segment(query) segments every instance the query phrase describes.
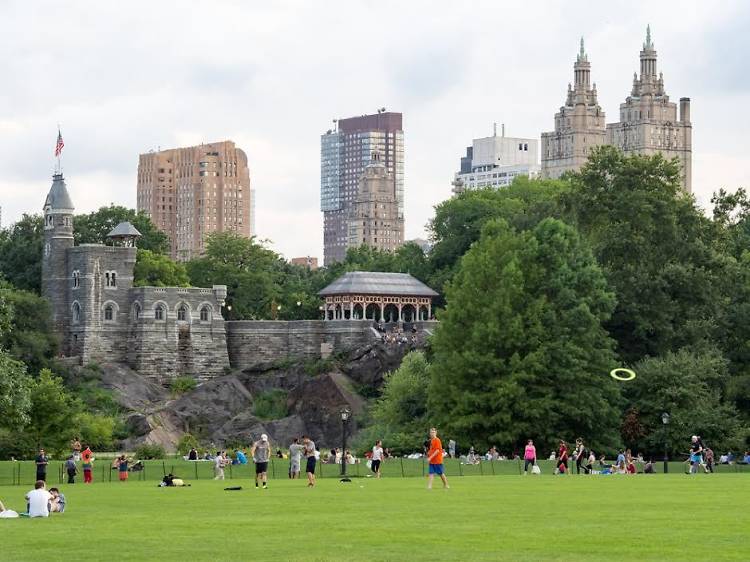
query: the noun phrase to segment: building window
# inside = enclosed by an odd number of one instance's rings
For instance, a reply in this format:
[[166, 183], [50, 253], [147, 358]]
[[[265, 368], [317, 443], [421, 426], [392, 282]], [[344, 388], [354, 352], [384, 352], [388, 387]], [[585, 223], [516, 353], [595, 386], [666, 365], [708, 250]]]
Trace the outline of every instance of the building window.
[[73, 311], [72, 318], [73, 324], [77, 324], [80, 322], [81, 312], [80, 306], [79, 303], [75, 302], [73, 306]]
[[158, 305], [155, 309], [155, 320], [161, 321], [164, 320], [164, 308], [162, 305]]
[[104, 317], [105, 321], [113, 321], [114, 317], [114, 307], [111, 305], [107, 305], [105, 308], [104, 313]]
[[181, 305], [178, 309], [178, 321], [186, 321], [187, 319], [188, 314], [188, 310], [186, 306], [185, 305]]
[[210, 320], [210, 310], [208, 306], [203, 306], [200, 311], [200, 320], [205, 322]]
[[74, 289], [80, 287], [80, 273], [78, 270], [74, 270], [72, 274], [73, 286]]
[[137, 302], [135, 302], [133, 308], [133, 318], [134, 320], [138, 320], [140, 319], [141, 311], [141, 305]]

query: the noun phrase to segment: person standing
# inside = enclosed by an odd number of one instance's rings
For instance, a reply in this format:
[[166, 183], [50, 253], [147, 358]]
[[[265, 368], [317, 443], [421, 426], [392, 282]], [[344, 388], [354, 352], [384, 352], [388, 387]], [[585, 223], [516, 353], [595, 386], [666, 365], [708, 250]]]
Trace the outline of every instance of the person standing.
[[123, 455], [119, 457], [118, 462], [118, 473], [119, 481], [123, 482], [128, 480], [128, 469], [129, 461], [124, 453]]
[[576, 446], [574, 454], [574, 458], [576, 465], [576, 473], [580, 475], [582, 465], [586, 459], [585, 458], [585, 449], [582, 438], [579, 437], [576, 441]]
[[316, 482], [315, 473], [316, 466], [315, 443], [311, 440], [309, 436], [303, 436], [304, 452], [306, 459], [306, 471], [308, 482], [308, 487], [314, 487]]
[[380, 469], [383, 458], [383, 451], [382, 444], [381, 440], [377, 440], [372, 450], [371, 463], [371, 469], [378, 479], [381, 477], [381, 473]]
[[448, 449], [449, 457], [452, 458], [456, 458], [456, 444], [455, 440], [451, 439], [450, 439], [448, 443]]
[[301, 457], [305, 446], [299, 444], [299, 438], [294, 438], [292, 443], [289, 447], [289, 457], [290, 461], [289, 476], [290, 479], [298, 479], [300, 472]]
[[271, 447], [267, 434], [262, 434], [260, 440], [253, 443], [250, 453], [255, 464], [255, 487], [258, 488], [259, 480], [261, 480], [263, 489], [268, 489], [267, 482], [267, 470], [271, 452]]
[[214, 469], [215, 475], [214, 480], [224, 480], [225, 478], [224, 470], [225, 464], [225, 459], [224, 455], [222, 451], [217, 451], [214, 461]]
[[706, 470], [710, 472], [710, 473], [714, 473], [714, 452], [710, 447], [706, 447], [704, 451], [705, 454]]
[[556, 472], [564, 474], [568, 472], [568, 451], [566, 442], [564, 440], [560, 440], [559, 447], [557, 455], [557, 463]]
[[81, 457], [81, 452], [82, 448], [81, 443], [78, 437], [77, 437], [71, 441], [71, 448], [73, 456], [75, 461], [79, 461]]
[[524, 453], [524, 475], [526, 475], [530, 465], [533, 469], [533, 466], [537, 464], [537, 459], [536, 450], [534, 445], [533, 440], [529, 439], [525, 448]]
[[690, 468], [690, 474], [696, 474], [701, 463], [703, 458], [702, 456], [703, 448], [699, 438], [694, 434], [691, 439], [690, 460], [691, 467]]
[[93, 462], [94, 460], [93, 453], [87, 445], [81, 454], [81, 459], [83, 468], [84, 476], [84, 483], [89, 484], [93, 482]]
[[428, 489], [432, 489], [432, 486], [435, 475], [438, 475], [443, 483], [444, 489], [448, 489], [449, 486], [446, 475], [444, 474], [443, 457], [443, 450], [441, 441], [438, 437], [436, 428], [432, 427], [429, 433], [430, 437], [429, 446], [427, 457], [429, 467], [428, 472]]
[[44, 449], [40, 449], [38, 454], [35, 459], [36, 465], [36, 481], [46, 481], [46, 475], [48, 463], [48, 458], [45, 453]]
[[75, 476], [77, 475], [78, 471], [74, 455], [70, 455], [65, 463], [65, 469], [68, 477], [67, 484], [75, 484]]

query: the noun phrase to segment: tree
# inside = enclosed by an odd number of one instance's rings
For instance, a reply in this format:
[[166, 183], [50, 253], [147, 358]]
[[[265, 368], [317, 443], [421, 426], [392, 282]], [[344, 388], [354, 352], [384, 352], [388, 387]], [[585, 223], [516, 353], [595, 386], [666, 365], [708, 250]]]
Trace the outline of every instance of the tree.
[[632, 363], [647, 355], [656, 356], [714, 337], [732, 285], [731, 262], [722, 252], [716, 236], [716, 227], [697, 207], [693, 198], [680, 190], [680, 171], [678, 162], [666, 160], [659, 154], [653, 156], [625, 155], [613, 147], [606, 146], [597, 149], [578, 173], [570, 174], [571, 189], [562, 195], [561, 202], [567, 218], [589, 242], [617, 297], [617, 307], [605, 327], [617, 341], [619, 354], [627, 362]]
[[[737, 448], [746, 446], [744, 439], [747, 434], [747, 427], [743, 428], [732, 405], [722, 401], [722, 394], [727, 375], [727, 361], [716, 347], [704, 346], [695, 350], [685, 349], [666, 353], [663, 357], [643, 359], [635, 365], [636, 379], [622, 384], [630, 409], [634, 410], [637, 423], [642, 429], [641, 435], [625, 435], [628, 446], [635, 450], [660, 455], [666, 441], [670, 455], [687, 454], [690, 434], [700, 435], [707, 444], [717, 449]], [[661, 416], [664, 411], [670, 415], [670, 421], [666, 429], [662, 423]]]
[[185, 265], [179, 262], [172, 260], [168, 256], [139, 248], [137, 254], [137, 260], [134, 269], [134, 286], [175, 287], [186, 287], [190, 286], [190, 282]]
[[521, 175], [507, 188], [498, 190], [490, 187], [466, 191], [435, 206], [435, 215], [429, 225], [434, 244], [429, 256], [431, 275], [428, 284], [440, 293], [455, 273], [461, 258], [480, 237], [484, 225], [493, 219], [504, 219], [517, 230], [522, 231], [532, 228], [545, 218], [559, 216], [558, 197], [568, 189], [567, 181], [531, 179]]
[[20, 220], [6, 229], [0, 231], [0, 274], [16, 288], [33, 292], [37, 294], [41, 293], [41, 264], [43, 245], [43, 218], [39, 215], [30, 215], [24, 214]]
[[278, 318], [278, 305], [282, 294], [280, 286], [285, 263], [280, 256], [252, 238], [247, 238], [233, 232], [216, 232], [208, 235], [206, 241], [206, 252], [204, 256], [187, 262], [187, 269], [191, 283], [195, 286], [210, 286], [214, 284], [227, 284], [228, 295], [226, 301], [231, 308], [230, 318], [251, 319]]
[[84, 215], [75, 215], [74, 220], [74, 237], [76, 244], [87, 243], [106, 243], [107, 234], [121, 222], [130, 222], [142, 235], [138, 242], [138, 248], [160, 254], [169, 253], [169, 237], [154, 225], [148, 215], [142, 211], [137, 211], [120, 206], [111, 205], [107, 207], [102, 207], [98, 210]]
[[31, 403], [32, 380], [27, 373], [26, 368], [22, 363], [10, 357], [7, 353], [0, 349], [0, 427], [17, 430], [28, 422]]
[[382, 439], [392, 451], [400, 453], [408, 453], [419, 449], [427, 434], [429, 427], [427, 417], [427, 389], [429, 382], [429, 365], [422, 351], [413, 351], [406, 355], [398, 369], [386, 375], [381, 395], [372, 406], [371, 412], [372, 424], [362, 431], [357, 440], [364, 448], [371, 445], [378, 439]]
[[73, 421], [76, 416], [76, 404], [64, 387], [62, 379], [53, 374], [49, 369], [43, 369], [31, 387], [31, 406], [29, 410], [29, 422], [24, 431], [28, 434], [36, 447], [44, 447], [53, 451], [62, 451], [77, 432], [77, 427]]
[[22, 361], [31, 372], [38, 372], [42, 368], [49, 365], [51, 360], [55, 357], [59, 343], [52, 327], [49, 303], [38, 295], [28, 291], [14, 290], [10, 285], [0, 281], [0, 299], [4, 300], [10, 312], [10, 318], [6, 331], [0, 325], [0, 346], [16, 359]]
[[447, 308], [438, 314], [441, 322], [431, 342], [434, 355], [429, 393], [429, 420], [467, 444], [481, 447], [493, 445], [518, 450], [527, 438], [532, 438], [542, 447], [552, 446], [558, 439], [582, 436], [597, 450], [618, 445], [619, 389], [607, 374], [615, 364], [614, 343], [601, 325], [608, 320], [616, 302], [591, 252], [573, 228], [555, 219], [544, 219], [532, 230], [518, 233], [503, 221], [492, 221], [484, 226], [482, 237], [462, 258], [459, 270], [447, 290]]

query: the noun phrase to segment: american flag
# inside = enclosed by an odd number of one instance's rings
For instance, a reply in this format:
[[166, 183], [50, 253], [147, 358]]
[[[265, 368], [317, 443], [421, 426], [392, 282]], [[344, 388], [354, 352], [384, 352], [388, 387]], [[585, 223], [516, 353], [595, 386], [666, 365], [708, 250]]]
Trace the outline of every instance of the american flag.
[[58, 135], [55, 149], [54, 153], [55, 157], [59, 157], [61, 153], [64, 146], [64, 142], [60, 131], [58, 128]]

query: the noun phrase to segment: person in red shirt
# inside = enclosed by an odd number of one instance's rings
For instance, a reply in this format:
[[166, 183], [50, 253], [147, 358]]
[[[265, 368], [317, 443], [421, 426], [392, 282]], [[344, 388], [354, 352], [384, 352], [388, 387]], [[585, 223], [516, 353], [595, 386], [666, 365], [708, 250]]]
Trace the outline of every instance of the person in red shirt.
[[557, 465], [557, 469], [559, 473], [563, 474], [567, 473], [568, 469], [568, 451], [567, 446], [564, 440], [561, 440], [558, 452]]
[[445, 488], [449, 488], [447, 478], [444, 473], [443, 460], [443, 450], [441, 441], [437, 436], [437, 431], [434, 427], [430, 429], [430, 446], [427, 454], [427, 458], [429, 466], [428, 479], [428, 489], [432, 489], [432, 486], [435, 475], [439, 475]]

